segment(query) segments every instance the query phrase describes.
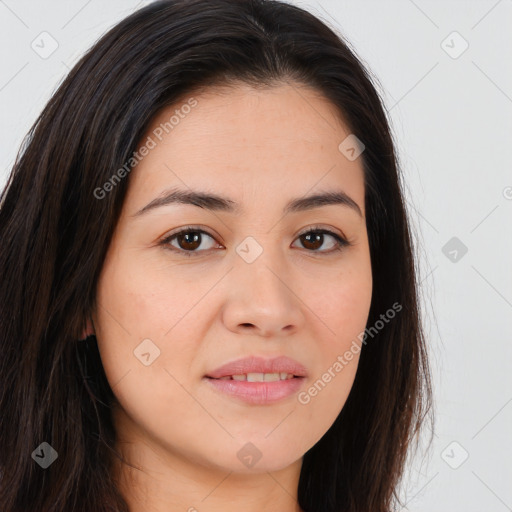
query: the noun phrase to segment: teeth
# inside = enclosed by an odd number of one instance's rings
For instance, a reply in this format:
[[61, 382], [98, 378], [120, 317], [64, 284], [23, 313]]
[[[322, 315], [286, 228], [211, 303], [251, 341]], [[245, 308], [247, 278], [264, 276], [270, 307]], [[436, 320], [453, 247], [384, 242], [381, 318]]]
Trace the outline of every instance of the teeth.
[[285, 371], [280, 373], [253, 373], [234, 375], [230, 377], [222, 377], [222, 379], [232, 379], [237, 381], [260, 382], [272, 382], [280, 380], [288, 380], [294, 378], [293, 374], [287, 374]]
[[263, 382], [264, 380], [264, 374], [262, 373], [248, 373], [247, 376], [247, 381], [250, 382]]

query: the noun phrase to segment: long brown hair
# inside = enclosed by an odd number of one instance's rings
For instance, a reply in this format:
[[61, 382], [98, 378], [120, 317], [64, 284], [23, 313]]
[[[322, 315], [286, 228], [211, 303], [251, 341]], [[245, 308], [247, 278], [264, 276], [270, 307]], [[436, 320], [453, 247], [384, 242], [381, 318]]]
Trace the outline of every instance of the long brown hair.
[[[129, 178], [121, 180], [100, 201], [95, 193], [132, 155], [157, 112], [189, 93], [218, 84], [270, 85], [286, 81], [310, 85], [331, 101], [352, 133], [364, 142], [365, 207], [373, 276], [373, 291], [368, 326], [374, 326], [395, 302], [403, 309], [363, 345], [354, 384], [343, 409], [327, 433], [304, 456], [298, 491], [299, 506], [306, 512], [389, 512], [398, 501], [397, 490], [412, 443], [432, 408], [430, 373], [418, 301], [419, 286], [414, 250], [391, 131], [371, 76], [342, 37], [304, 9], [275, 0], [162, 0], [136, 11], [107, 32], [77, 63], [45, 107], [28, 134], [0, 198], [0, 352], [0, 502], [3, 512], [50, 511], [129, 511], [112, 475], [115, 435], [110, 412], [114, 396], [104, 374], [94, 336], [83, 343], [76, 343], [95, 304], [96, 283], [126, 194]], [[43, 471], [34, 461], [32, 453], [45, 441], [58, 453], [57, 461]]]

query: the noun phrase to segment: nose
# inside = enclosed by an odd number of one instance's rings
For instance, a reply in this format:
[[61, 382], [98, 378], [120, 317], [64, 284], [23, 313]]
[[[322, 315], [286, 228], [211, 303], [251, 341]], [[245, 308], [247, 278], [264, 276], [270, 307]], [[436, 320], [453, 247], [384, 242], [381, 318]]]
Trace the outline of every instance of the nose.
[[298, 296], [294, 288], [292, 273], [285, 265], [281, 264], [278, 256], [272, 258], [270, 251], [264, 251], [254, 262], [248, 263], [241, 258], [236, 258], [235, 265], [229, 276], [230, 280], [227, 284], [228, 296], [223, 309], [223, 322], [229, 330], [239, 333], [254, 333], [264, 337], [272, 337], [287, 336], [299, 330], [304, 322], [304, 303]]

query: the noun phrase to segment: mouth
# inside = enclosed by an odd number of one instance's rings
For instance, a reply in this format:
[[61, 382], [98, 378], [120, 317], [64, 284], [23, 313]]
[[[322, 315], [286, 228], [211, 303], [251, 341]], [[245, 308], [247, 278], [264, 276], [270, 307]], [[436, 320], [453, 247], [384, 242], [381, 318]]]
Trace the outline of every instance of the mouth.
[[299, 376], [283, 372], [281, 373], [254, 373], [229, 375], [216, 378], [205, 376], [203, 380], [217, 393], [226, 398], [247, 404], [254, 405], [271, 405], [275, 403], [289, 398], [299, 392], [303, 385], [306, 378], [303, 376]]
[[285, 356], [281, 356], [270, 359], [256, 356], [248, 356], [228, 363], [208, 373], [203, 378], [213, 390], [225, 397], [255, 405], [267, 405], [290, 397], [299, 391], [306, 379], [307, 369], [295, 360]]
[[229, 375], [216, 378], [214, 377], [206, 376], [206, 378], [216, 380], [231, 380], [243, 382], [243, 381], [250, 382], [274, 382], [293, 379], [296, 378], [302, 378], [304, 377], [284, 372], [274, 373], [252, 373], [242, 374]]
[[293, 359], [285, 356], [274, 357], [270, 359], [256, 356], [250, 356], [227, 363], [220, 367], [207, 373], [205, 377], [216, 379], [221, 379], [254, 382], [270, 382], [291, 379], [297, 377], [305, 377], [307, 374], [307, 370], [304, 366]]

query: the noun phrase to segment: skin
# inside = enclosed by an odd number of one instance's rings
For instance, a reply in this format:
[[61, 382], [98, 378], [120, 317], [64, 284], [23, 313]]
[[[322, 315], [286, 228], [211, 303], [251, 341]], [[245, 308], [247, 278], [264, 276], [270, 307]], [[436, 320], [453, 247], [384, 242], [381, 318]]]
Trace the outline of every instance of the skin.
[[[231, 90], [212, 89], [194, 96], [198, 103], [131, 172], [128, 193], [103, 266], [97, 289], [97, 304], [89, 327], [96, 335], [106, 376], [120, 405], [112, 410], [121, 453], [135, 468], [116, 464], [116, 477], [132, 512], [207, 511], [298, 512], [297, 489], [303, 455], [324, 435], [341, 411], [354, 381], [359, 353], [307, 404], [299, 403], [297, 394], [270, 405], [248, 404], [215, 390], [202, 378], [206, 373], [241, 356], [290, 356], [309, 370], [301, 391], [307, 390], [349, 349], [366, 326], [372, 294], [370, 255], [364, 213], [364, 181], [361, 157], [350, 162], [337, 147], [350, 133], [331, 104], [316, 91], [298, 84], [282, 84], [259, 90], [243, 84]], [[244, 213], [212, 212], [192, 205], [170, 204], [137, 216], [133, 214], [172, 186], [218, 193], [240, 203]], [[362, 217], [346, 206], [330, 205], [282, 216], [282, 209], [290, 199], [341, 188], [360, 206]], [[195, 246], [196, 256], [187, 257], [185, 240], [173, 239], [174, 253], [159, 243], [174, 230], [197, 224], [207, 232]], [[299, 235], [316, 225], [345, 236], [353, 245], [330, 253], [336, 241], [328, 234], [315, 246]], [[249, 265], [235, 249], [249, 235], [264, 249], [261, 255]], [[133, 354], [143, 339], [150, 339], [161, 353], [148, 367]], [[236, 453], [250, 441], [262, 456], [252, 468], [241, 463]], [[162, 110], [146, 134], [168, 119], [182, 103]]]

